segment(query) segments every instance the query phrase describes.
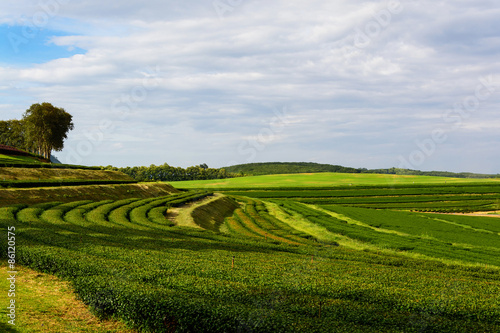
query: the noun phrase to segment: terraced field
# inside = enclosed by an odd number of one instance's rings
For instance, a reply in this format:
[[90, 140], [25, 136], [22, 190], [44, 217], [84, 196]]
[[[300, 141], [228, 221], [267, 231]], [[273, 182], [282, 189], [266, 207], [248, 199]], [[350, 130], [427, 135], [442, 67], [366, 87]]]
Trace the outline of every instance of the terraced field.
[[[63, 202], [11, 205], [0, 209], [0, 224], [3, 231], [14, 225], [16, 234], [16, 263], [49, 273], [71, 282], [76, 293], [98, 316], [119, 318], [137, 331], [154, 332], [498, 332], [500, 327], [500, 218], [436, 214], [427, 211], [487, 211], [498, 209], [498, 182], [448, 184], [354, 185], [312, 188], [308, 186], [282, 188], [233, 188], [219, 189], [225, 196], [201, 189], [156, 196], [99, 200], [85, 198]], [[177, 226], [182, 212], [188, 212], [197, 228]], [[1, 254], [7, 253], [6, 244], [2, 242]]]

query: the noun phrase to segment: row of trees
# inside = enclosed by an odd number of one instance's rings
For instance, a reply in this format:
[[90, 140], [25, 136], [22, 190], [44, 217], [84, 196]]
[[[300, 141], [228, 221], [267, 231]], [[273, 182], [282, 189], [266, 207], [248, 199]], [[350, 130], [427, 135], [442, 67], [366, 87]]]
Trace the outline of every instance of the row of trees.
[[278, 174], [297, 173], [316, 173], [323, 172], [346, 173], [364, 173], [400, 175], [419, 175], [443, 177], [472, 178], [499, 178], [500, 175], [495, 175], [468, 173], [457, 173], [442, 171], [423, 171], [398, 168], [380, 169], [372, 169], [345, 167], [337, 165], [322, 164], [311, 162], [267, 162], [265, 163], [253, 163], [230, 166], [226, 168], [226, 171], [233, 174], [256, 175]]
[[233, 177], [224, 169], [220, 169], [210, 168], [205, 164], [197, 166], [192, 166], [187, 168], [173, 167], [166, 163], [158, 166], [154, 165], [149, 166], [118, 168], [111, 166], [104, 167], [107, 170], [111, 170], [120, 171], [130, 176], [137, 181], [173, 181], [198, 180], [223, 179]]
[[51, 155], [52, 150], [59, 151], [63, 149], [64, 145], [64, 141], [67, 137], [68, 132], [74, 128], [71, 115], [62, 108], [58, 108], [49, 103], [42, 103], [40, 104], [33, 104], [23, 115], [22, 120], [14, 120], [0, 121], [0, 144], [11, 146], [38, 154], [49, 160]]

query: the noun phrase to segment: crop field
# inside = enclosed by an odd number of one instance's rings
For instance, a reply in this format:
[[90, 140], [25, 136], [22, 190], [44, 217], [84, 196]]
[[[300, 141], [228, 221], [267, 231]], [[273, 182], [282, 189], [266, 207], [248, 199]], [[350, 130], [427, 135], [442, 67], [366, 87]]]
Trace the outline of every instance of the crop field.
[[333, 173], [324, 172], [324, 173], [271, 175], [242, 177], [214, 180], [190, 181], [182, 181], [170, 182], [174, 187], [181, 188], [201, 188], [214, 189], [218, 190], [228, 188], [268, 188], [272, 187], [279, 188], [302, 187], [324, 187], [339, 186], [380, 185], [391, 186], [415, 184], [439, 184], [462, 183], [496, 183], [500, 184], [500, 178], [488, 179], [476, 179], [422, 176], [413, 176], [382, 174], [357, 174]]
[[[499, 332], [500, 325], [500, 219], [494, 216], [473, 216], [443, 214], [439, 212], [499, 211], [500, 185], [497, 181], [442, 181], [410, 180], [388, 184], [382, 181], [368, 184], [325, 183], [318, 187], [296, 180], [287, 187], [272, 184], [244, 187], [242, 183], [217, 189], [218, 195], [212, 199], [212, 190], [206, 191], [206, 182], [191, 183], [190, 187], [198, 189], [154, 197], [99, 200], [80, 199], [71, 201], [16, 205], [0, 208], [0, 225], [3, 230], [12, 225], [16, 228], [16, 259], [19, 264], [69, 281], [76, 294], [98, 317], [118, 319], [138, 331], [151, 332]], [[181, 211], [196, 201], [195, 209], [190, 211], [197, 228], [177, 226], [175, 212]], [[2, 242], [1, 254], [7, 253], [6, 244]], [[214, 220], [209, 219], [212, 208]]]
[[479, 183], [472, 182], [468, 183], [432, 184], [414, 184], [389, 186], [379, 185], [340, 186], [311, 188], [307, 187], [287, 187], [278, 188], [274, 187], [254, 189], [234, 188], [223, 188], [218, 191], [231, 195], [240, 195], [266, 200], [285, 199], [309, 204], [332, 205], [353, 206], [379, 209], [383, 208], [439, 212], [459, 212], [500, 210], [500, 184], [495, 181]]

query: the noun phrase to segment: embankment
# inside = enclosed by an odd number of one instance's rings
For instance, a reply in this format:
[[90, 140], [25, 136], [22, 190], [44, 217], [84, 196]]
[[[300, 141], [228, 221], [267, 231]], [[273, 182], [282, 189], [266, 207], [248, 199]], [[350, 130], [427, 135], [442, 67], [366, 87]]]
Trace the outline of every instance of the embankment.
[[224, 219], [232, 215], [234, 210], [239, 207], [237, 203], [232, 199], [228, 197], [218, 194], [216, 194], [213, 198], [206, 203], [193, 209], [191, 215], [195, 223], [201, 227], [208, 230], [219, 232], [220, 227], [224, 223]]
[[37, 188], [17, 189], [0, 189], [0, 207], [18, 204], [34, 204], [48, 202], [69, 202], [79, 200], [91, 200], [95, 201], [106, 200], [117, 200], [129, 198], [145, 198], [163, 196], [180, 192], [167, 183], [144, 183], [142, 184], [97, 185], [83, 186], [66, 186]]

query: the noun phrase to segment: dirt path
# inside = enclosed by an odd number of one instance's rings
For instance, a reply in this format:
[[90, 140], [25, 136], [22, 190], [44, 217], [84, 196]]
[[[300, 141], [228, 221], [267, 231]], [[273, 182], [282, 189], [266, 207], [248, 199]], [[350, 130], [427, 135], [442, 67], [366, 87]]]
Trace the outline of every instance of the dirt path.
[[469, 213], [435, 213], [437, 214], [450, 215], [467, 216], [492, 217], [496, 218], [500, 218], [500, 211], [498, 210], [494, 211], [484, 211]]

